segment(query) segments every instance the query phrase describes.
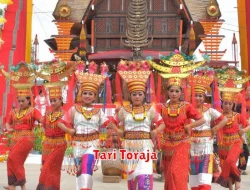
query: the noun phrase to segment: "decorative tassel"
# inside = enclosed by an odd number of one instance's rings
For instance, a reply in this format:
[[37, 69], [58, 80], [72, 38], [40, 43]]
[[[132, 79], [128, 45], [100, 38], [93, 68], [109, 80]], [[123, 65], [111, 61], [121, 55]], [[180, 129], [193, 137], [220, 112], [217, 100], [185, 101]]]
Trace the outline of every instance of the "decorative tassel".
[[75, 83], [75, 74], [73, 73], [68, 84], [67, 100], [67, 102], [64, 108], [67, 110], [74, 104], [73, 96]]
[[105, 112], [106, 105], [107, 101], [106, 99], [107, 89], [107, 80], [105, 80], [104, 85], [103, 94], [102, 92], [103, 96], [102, 94], [103, 98], [103, 111]]
[[246, 121], [247, 117], [246, 110], [246, 98], [245, 100], [246, 94], [246, 90], [244, 89], [242, 93], [241, 102], [240, 101], [241, 105], [241, 116], [243, 120], [241, 121]]
[[184, 91], [184, 99], [187, 103], [188, 102], [188, 98], [187, 85], [187, 81], [185, 80], [183, 80], [184, 82], [183, 81], [184, 85], [183, 87]]
[[151, 102], [154, 104], [156, 104], [156, 98], [154, 80], [154, 75], [152, 72], [150, 75], [150, 85], [151, 89], [150, 87], [151, 92], [150, 90], [151, 98]]
[[193, 55], [193, 53], [196, 47], [194, 46], [196, 46], [195, 41], [195, 32], [193, 26], [193, 21], [191, 21], [190, 29], [189, 38], [189, 51], [190, 53], [188, 54]]
[[[213, 104], [214, 102], [213, 108], [221, 112], [222, 112], [221, 107], [220, 99], [220, 95], [218, 87], [217, 80], [215, 79], [213, 83], [213, 94], [214, 92], [213, 96], [214, 100], [213, 98]], [[217, 138], [218, 144], [221, 144], [223, 137], [223, 130], [221, 129], [217, 131]]]
[[118, 106], [122, 106], [122, 98], [121, 83], [121, 79], [119, 74], [117, 71], [116, 76], [116, 81], [115, 79], [116, 87], [116, 95], [117, 99], [116, 100], [120, 105]]
[[107, 91], [106, 89], [107, 95], [106, 96], [107, 100], [107, 104], [112, 104], [112, 92], [110, 79], [107, 77], [106, 81], [106, 85]]
[[160, 103], [161, 101], [161, 88], [162, 82], [162, 78], [158, 73], [157, 81], [158, 85], [157, 83], [157, 93], [156, 97], [157, 103]]
[[215, 79], [213, 83], [213, 89], [214, 87], [213, 91], [214, 95], [213, 93], [213, 104], [214, 102], [213, 108], [221, 112], [221, 108], [220, 95], [218, 87], [217, 80]]
[[195, 76], [191, 75], [190, 77], [191, 81], [190, 79], [191, 91], [191, 101], [193, 106], [196, 107], [197, 106], [196, 103], [195, 96], [194, 85], [194, 81], [193, 77]]
[[147, 92], [148, 90], [147, 102], [151, 102], [151, 89], [150, 86], [151, 88], [150, 83], [151, 79], [150, 81], [151, 77], [149, 77], [147, 83]]

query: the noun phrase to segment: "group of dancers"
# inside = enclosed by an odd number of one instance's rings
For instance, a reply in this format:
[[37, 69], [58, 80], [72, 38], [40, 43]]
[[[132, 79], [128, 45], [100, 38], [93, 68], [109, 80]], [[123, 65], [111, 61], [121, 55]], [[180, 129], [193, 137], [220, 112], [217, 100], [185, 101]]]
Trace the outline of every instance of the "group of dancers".
[[[117, 71], [119, 76], [116, 80], [122, 79], [127, 86], [131, 102], [116, 109], [116, 114], [112, 117], [107, 117], [102, 108], [96, 108], [94, 104], [100, 85], [107, 79], [107, 75], [101, 75], [77, 70], [75, 66], [66, 71], [60, 68], [60, 64], [54, 62], [49, 65], [51, 75], [46, 75], [47, 82], [43, 84], [49, 93], [50, 109], [47, 109], [43, 117], [38, 110], [32, 106], [32, 93], [30, 79], [34, 76], [43, 77], [41, 73], [31, 72], [30, 65], [22, 63], [11, 75], [15, 77], [18, 71], [19, 82], [14, 81], [13, 86], [17, 91], [18, 107], [11, 110], [7, 117], [5, 125], [7, 131], [12, 134], [12, 144], [7, 160], [8, 185], [3, 188], [13, 190], [20, 185], [22, 190], [26, 189], [26, 181], [24, 163], [34, 144], [34, 122], [39, 121], [44, 129], [45, 137], [42, 144], [42, 165], [37, 190], [60, 190], [60, 183], [61, 169], [67, 145], [65, 138], [66, 133], [72, 136], [73, 157], [75, 165], [74, 170], [76, 177], [76, 190], [89, 190], [93, 188], [93, 171], [96, 160], [94, 151], [99, 149], [99, 142], [100, 126], [114, 130], [122, 139], [122, 148], [131, 153], [140, 152], [148, 153], [154, 151], [155, 141], [160, 141], [160, 148], [162, 152], [162, 170], [165, 179], [164, 190], [187, 190], [189, 184], [192, 190], [207, 190], [211, 189], [214, 156], [213, 149], [214, 142], [213, 137], [217, 134], [218, 153], [220, 158], [221, 172], [216, 180], [221, 186], [231, 189], [239, 189], [241, 173], [236, 164], [243, 150], [243, 142], [242, 137], [250, 128], [246, 114], [235, 112], [236, 105], [242, 104], [241, 113], [246, 107], [244, 93], [242, 98], [240, 90], [232, 81], [225, 84], [222, 88], [218, 88], [215, 80], [215, 75], [219, 78], [219, 73], [209, 75], [205, 72], [193, 72], [186, 78], [171, 75], [167, 77], [166, 92], [168, 99], [167, 103], [146, 103], [146, 99], [149, 86], [148, 78], [152, 82], [152, 71]], [[144, 190], [153, 189], [153, 160], [135, 159], [123, 160], [123, 169], [127, 176], [128, 190]], [[73, 104], [66, 112], [63, 108], [62, 88], [67, 83], [61, 79], [68, 75], [75, 75], [77, 82], [81, 84], [80, 89], [80, 103]], [[213, 105], [205, 102], [208, 92], [213, 96], [221, 97], [221, 108], [220, 101], [214, 100]], [[189, 90], [188, 101], [183, 99], [183, 95], [185, 90]], [[230, 74], [236, 69], [229, 67], [225, 70]], [[190, 88], [183, 88], [183, 82], [188, 83]]]

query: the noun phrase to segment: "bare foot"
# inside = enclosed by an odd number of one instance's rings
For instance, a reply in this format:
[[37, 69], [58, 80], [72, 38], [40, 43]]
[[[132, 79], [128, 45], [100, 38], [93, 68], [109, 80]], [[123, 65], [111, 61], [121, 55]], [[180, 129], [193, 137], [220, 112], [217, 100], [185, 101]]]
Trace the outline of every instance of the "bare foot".
[[15, 190], [17, 188], [14, 186], [10, 185], [8, 186], [4, 186], [4, 189], [11, 190]]
[[235, 182], [235, 190], [236, 190], [240, 189], [240, 182]]

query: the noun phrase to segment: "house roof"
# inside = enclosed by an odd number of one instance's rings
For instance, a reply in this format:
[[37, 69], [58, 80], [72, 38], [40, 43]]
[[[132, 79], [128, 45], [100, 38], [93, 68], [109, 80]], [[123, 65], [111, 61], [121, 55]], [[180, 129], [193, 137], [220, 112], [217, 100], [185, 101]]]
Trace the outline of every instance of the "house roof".
[[[71, 8], [71, 12], [70, 17], [69, 19], [76, 22], [81, 22], [84, 15], [91, 1], [92, 0], [70, 0], [72, 1], [67, 1], [66, 5], [67, 5]], [[60, 18], [59, 11], [60, 6], [65, 4], [65, 0], [58, 0], [58, 2], [55, 9], [53, 13], [54, 18], [56, 19]]]
[[[198, 22], [198, 20], [202, 19], [206, 19], [207, 17], [207, 13], [206, 9], [208, 5], [209, 6], [211, 0], [182, 0], [185, 4], [189, 13], [189, 14], [194, 22]], [[219, 7], [217, 0], [214, 0], [213, 3], [214, 3]], [[220, 18], [221, 14], [219, 11], [219, 16]]]

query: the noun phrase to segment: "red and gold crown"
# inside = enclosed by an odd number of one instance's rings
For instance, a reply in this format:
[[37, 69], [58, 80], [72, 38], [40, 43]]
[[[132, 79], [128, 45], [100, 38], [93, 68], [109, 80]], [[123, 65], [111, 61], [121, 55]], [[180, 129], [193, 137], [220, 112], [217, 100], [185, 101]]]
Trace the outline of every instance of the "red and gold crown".
[[120, 75], [125, 82], [127, 82], [128, 88], [128, 89], [130, 93], [134, 91], [141, 91], [145, 92], [146, 90], [146, 85], [148, 78], [151, 73], [150, 71], [118, 71]]
[[61, 81], [57, 82], [53, 82], [45, 83], [42, 85], [47, 88], [49, 92], [49, 97], [50, 99], [55, 98], [61, 98], [62, 96], [62, 87], [67, 84], [65, 83], [67, 82]]
[[168, 79], [167, 85], [168, 87], [171, 86], [177, 86], [182, 87], [182, 79], [178, 77], [172, 77]]
[[234, 102], [235, 100], [235, 98], [234, 98], [236, 94], [237, 93], [231, 92], [222, 92], [222, 101]]
[[17, 90], [17, 94], [18, 98], [20, 96], [28, 97], [26, 96], [32, 96], [32, 92], [31, 88], [32, 88], [34, 84], [18, 83], [19, 84], [15, 83], [17, 84], [12, 84], [12, 86]]
[[193, 79], [194, 87], [195, 94], [196, 93], [206, 94], [204, 93], [209, 89], [210, 85], [211, 84], [213, 80], [213, 76], [207, 76], [203, 75], [205, 76], [195, 76], [191, 79]]
[[95, 74], [86, 73], [80, 72], [75, 72], [76, 76], [78, 80], [81, 84], [81, 91], [91, 91], [97, 94], [98, 90], [98, 89], [101, 84], [106, 78], [106, 76]]

